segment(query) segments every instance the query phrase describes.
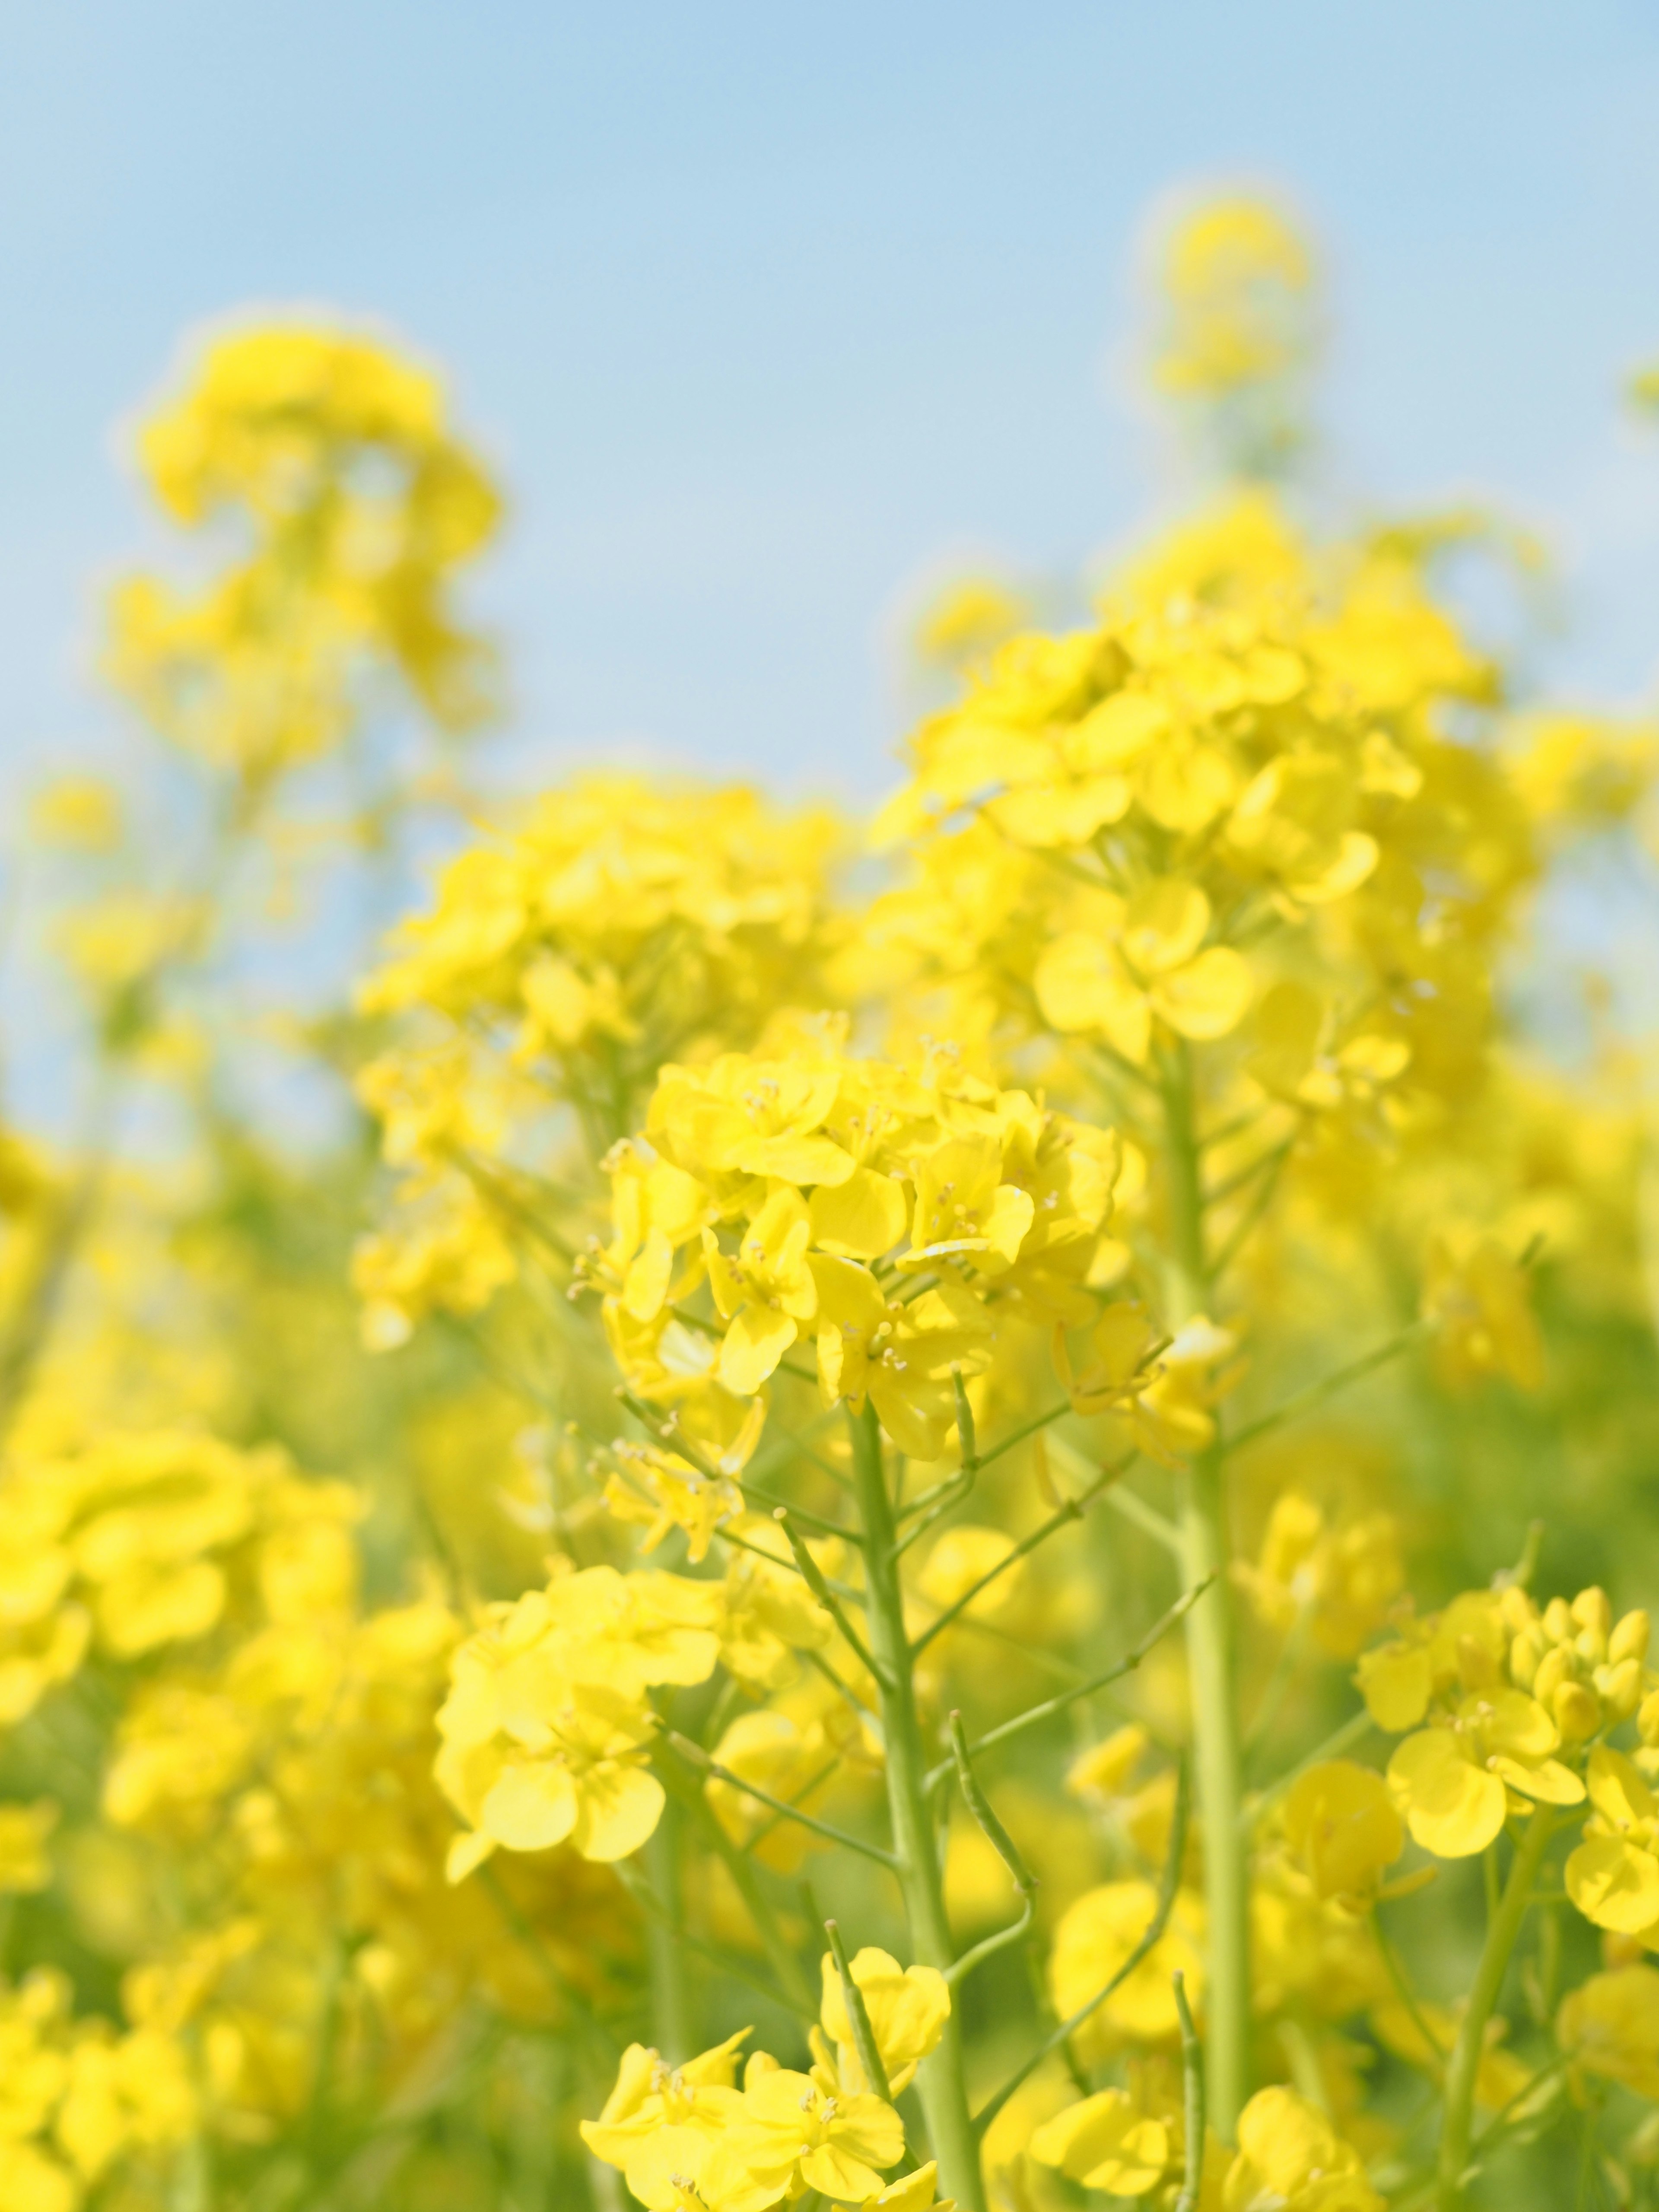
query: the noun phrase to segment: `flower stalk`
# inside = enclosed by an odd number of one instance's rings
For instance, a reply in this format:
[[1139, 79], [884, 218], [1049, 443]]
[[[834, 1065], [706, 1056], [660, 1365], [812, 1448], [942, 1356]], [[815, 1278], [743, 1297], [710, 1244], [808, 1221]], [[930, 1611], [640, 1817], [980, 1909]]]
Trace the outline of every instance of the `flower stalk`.
[[[1193, 1717], [1196, 1797], [1201, 1823], [1209, 1948], [1206, 2067], [1208, 2117], [1224, 2142], [1234, 2140], [1238, 2114], [1248, 2095], [1250, 2012], [1248, 1869], [1243, 1813], [1243, 1777], [1230, 1590], [1224, 1459], [1218, 1441], [1195, 1455], [1184, 1472], [1177, 1522], [1182, 1580], [1188, 1586], [1214, 1583], [1185, 1616]], [[1170, 1059], [1164, 1087], [1171, 1320], [1179, 1327], [1206, 1310], [1209, 1291], [1200, 1149], [1196, 1133], [1190, 1059], [1183, 1045]]]
[[1468, 2004], [1448, 2065], [1444, 2110], [1437, 2165], [1437, 2212], [1460, 2212], [1464, 2204], [1479, 2070], [1486, 2044], [1486, 2037], [1557, 1820], [1549, 1804], [1541, 1804], [1533, 1813], [1516, 1849], [1497, 1909], [1491, 1919]]
[[[896, 1527], [876, 1414], [867, 1403], [861, 1413], [849, 1415], [856, 1492], [865, 1542], [868, 1628], [879, 1688], [894, 1856], [915, 1960], [946, 1972], [955, 1962], [955, 1949], [945, 1907], [937, 1832], [927, 1786], [928, 1769], [915, 1697], [913, 1654], [904, 1622]], [[939, 2189], [968, 2212], [987, 2212], [981, 2163], [967, 2096], [959, 2019], [953, 2008], [937, 2047], [921, 2064], [916, 2082], [939, 2169]]]

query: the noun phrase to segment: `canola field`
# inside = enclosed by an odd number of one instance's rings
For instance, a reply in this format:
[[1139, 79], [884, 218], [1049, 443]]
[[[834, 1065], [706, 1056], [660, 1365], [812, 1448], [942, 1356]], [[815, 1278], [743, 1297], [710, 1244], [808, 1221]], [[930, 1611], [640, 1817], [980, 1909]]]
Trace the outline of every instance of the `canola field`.
[[[1248, 198], [1203, 204], [1165, 232], [1142, 351], [1163, 422], [1203, 487], [1185, 514], [1066, 586], [964, 574], [921, 610], [909, 646], [915, 714], [884, 803], [863, 820], [716, 781], [593, 767], [538, 791], [491, 779], [512, 655], [470, 612], [504, 501], [437, 374], [379, 335], [313, 322], [245, 323], [201, 343], [146, 411], [135, 455], [178, 556], [106, 593], [100, 666], [128, 732], [124, 775], [46, 763], [5, 851], [9, 927], [74, 1042], [55, 1126], [0, 1123], [0, 2212], [1547, 2212], [1659, 2205], [1659, 1205], [1646, 1010], [1608, 981], [1632, 927], [1659, 933], [1659, 722], [1543, 695], [1531, 671], [1546, 554], [1500, 515], [1462, 507], [1386, 516], [1336, 496], [1316, 428], [1323, 295], [1312, 249], [1282, 211]], [[1611, 363], [1607, 406], [1659, 411], [1659, 380]]]

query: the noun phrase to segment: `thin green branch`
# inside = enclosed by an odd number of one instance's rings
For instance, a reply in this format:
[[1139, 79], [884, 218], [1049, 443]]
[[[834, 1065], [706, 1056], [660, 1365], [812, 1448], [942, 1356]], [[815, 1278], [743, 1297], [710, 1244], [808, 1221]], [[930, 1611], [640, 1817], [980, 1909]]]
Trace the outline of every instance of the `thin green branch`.
[[1107, 1468], [1078, 1497], [1066, 1500], [1053, 1515], [978, 1577], [957, 1599], [944, 1610], [913, 1643], [913, 1651], [920, 1656], [939, 1634], [950, 1626], [986, 1589], [1062, 1528], [1082, 1518], [1089, 1507], [1125, 1473], [1139, 1454], [1132, 1453]]
[[1425, 1317], [1407, 1325], [1395, 1336], [1354, 1361], [1298, 1391], [1279, 1407], [1227, 1438], [1224, 1448], [1229, 1456], [1320, 1406], [1358, 1380], [1372, 1372], [1431, 1333], [1434, 1324]]
[[1053, 2053], [1061, 2049], [1139, 1966], [1162, 1938], [1175, 1905], [1186, 1844], [1190, 1793], [1187, 1765], [1181, 1763], [1168, 1854], [1152, 1917], [1140, 1940], [1107, 1983], [1048, 2036], [1029, 2059], [983, 2106], [974, 2119], [975, 2134], [981, 2140], [1008, 2101]]
[[671, 1931], [678, 1941], [775, 2003], [811, 2023], [817, 2017], [811, 2006], [791, 1997], [761, 1976], [742, 1959], [691, 1934], [629, 1862], [625, 1860], [614, 1863], [618, 1879], [643, 1911]]
[[1177, 1968], [1171, 1978], [1180, 2028], [1183, 2076], [1184, 2164], [1182, 2185], [1172, 2212], [1197, 2212], [1200, 2203], [1206, 2142], [1206, 2095], [1201, 2045], [1187, 1996], [1184, 1973]]
[[716, 1761], [689, 1739], [670, 1730], [665, 1739], [671, 1749], [682, 1759], [709, 1777], [767, 1807], [772, 1812], [794, 1822], [835, 1845], [851, 1850], [896, 1872], [897, 1863], [893, 1854], [883, 1847], [841, 1830], [751, 1783]]
[[1237, 1171], [1213, 1188], [1202, 1194], [1202, 1202], [1206, 1208], [1219, 1206], [1263, 1175], [1275, 1176], [1294, 1148], [1295, 1140], [1292, 1137], [1271, 1148]]
[[1133, 1524], [1176, 1556], [1182, 1551], [1180, 1534], [1175, 1523], [1133, 1492], [1125, 1488], [1112, 1487], [1104, 1493], [1103, 1501], [1107, 1507]]
[[1035, 1915], [1035, 1899], [1028, 1895], [1024, 1900], [1019, 1918], [983, 1939], [962, 1955], [946, 1970], [945, 1979], [953, 1990], [961, 1984], [986, 1960], [1023, 1939], [1033, 1925]]
[[1030, 1899], [1039, 1886], [1037, 1879], [1027, 1868], [1013, 1840], [995, 1812], [973, 1771], [970, 1753], [960, 1711], [953, 1710], [949, 1719], [949, 1733], [957, 1782], [966, 1807], [1006, 1867], [1018, 1894]]
[[804, 1540], [794, 1528], [790, 1508], [775, 1508], [774, 1516], [782, 1529], [801, 1575], [818, 1601], [830, 1613], [846, 1642], [866, 1669], [878, 1681], [882, 1679], [881, 1671], [864, 1639], [854, 1627], [837, 1594], [814, 1559]]
[[[1164, 1612], [1129, 1653], [1099, 1675], [1089, 1679], [990, 1729], [968, 1747], [974, 1757], [1067, 1710], [1070, 1706], [1136, 1670], [1166, 1633], [1179, 1623], [1215, 1579], [1212, 1575], [1188, 1589]], [[951, 1763], [946, 1761], [935, 1773], [949, 1772]]]

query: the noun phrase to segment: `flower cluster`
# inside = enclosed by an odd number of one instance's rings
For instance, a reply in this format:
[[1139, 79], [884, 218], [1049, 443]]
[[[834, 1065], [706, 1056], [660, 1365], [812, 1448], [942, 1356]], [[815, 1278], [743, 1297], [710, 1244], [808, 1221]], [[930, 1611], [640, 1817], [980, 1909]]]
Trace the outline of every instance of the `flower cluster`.
[[[1650, 1620], [1639, 1609], [1614, 1622], [1605, 1592], [1594, 1588], [1540, 1609], [1520, 1584], [1500, 1590], [1466, 1592], [1437, 1617], [1407, 1623], [1404, 1635], [1362, 1656], [1358, 1676], [1370, 1713], [1379, 1726], [1405, 1735], [1389, 1761], [1389, 1779], [1416, 1842], [1439, 1858], [1474, 1856], [1492, 1842], [1512, 1814], [1528, 1818], [1539, 1805], [1572, 1808], [1586, 1801], [1583, 1763], [1592, 1741], [1632, 1717], [1659, 1680], [1645, 1666]], [[1628, 1764], [1599, 1743], [1589, 1757], [1597, 1773]]]
[[173, 520], [192, 529], [233, 514], [246, 535], [247, 555], [206, 591], [192, 596], [149, 575], [126, 580], [112, 597], [109, 674], [158, 730], [186, 750], [238, 773], [253, 792], [297, 763], [337, 747], [353, 730], [360, 708], [353, 688], [368, 655], [388, 661], [439, 723], [459, 729], [478, 719], [488, 704], [489, 649], [457, 623], [447, 605], [453, 571], [481, 551], [499, 521], [500, 499], [481, 464], [453, 432], [438, 380], [372, 339], [296, 323], [231, 332], [210, 345], [179, 398], [147, 421], [138, 457], [155, 493]]
[[[879, 2206], [885, 2212], [953, 2212], [935, 2193], [935, 2166], [930, 2162], [891, 2182], [883, 2178], [906, 2156], [905, 2124], [890, 2100], [869, 2089], [854, 2044], [844, 1987], [834, 1959], [825, 1954], [821, 2021], [812, 2032], [814, 2062], [809, 2073], [790, 2070], [761, 2051], [747, 2058], [739, 2089], [736, 2073], [748, 2029], [681, 2066], [670, 2065], [653, 2050], [633, 2045], [624, 2055], [615, 2087], [599, 2119], [582, 2123], [582, 2137], [594, 2155], [623, 2172], [630, 2192], [652, 2212], [764, 2212], [814, 2190], [831, 2204]], [[943, 1977], [929, 1968], [902, 1968], [884, 1951], [865, 1948], [848, 1968], [892, 2096], [905, 2087], [920, 2060], [936, 2047], [951, 2008]]]
[[[653, 1098], [643, 1135], [611, 1153], [614, 1236], [593, 1260], [611, 1346], [629, 1388], [645, 1402], [674, 1409], [690, 1434], [727, 1441], [744, 1433], [744, 1402], [754, 1400], [797, 1345], [810, 1344], [824, 1403], [873, 1404], [888, 1435], [910, 1455], [936, 1460], [957, 1421], [960, 1382], [990, 1367], [1001, 1312], [1061, 1328], [1091, 1317], [1090, 1284], [1109, 1223], [1118, 1155], [1112, 1139], [1042, 1109], [1025, 1092], [995, 1091], [939, 1060], [915, 1071], [809, 1048], [775, 1060], [727, 1054], [704, 1067], [667, 1066]], [[716, 1318], [702, 1331], [681, 1310], [705, 1281]]]

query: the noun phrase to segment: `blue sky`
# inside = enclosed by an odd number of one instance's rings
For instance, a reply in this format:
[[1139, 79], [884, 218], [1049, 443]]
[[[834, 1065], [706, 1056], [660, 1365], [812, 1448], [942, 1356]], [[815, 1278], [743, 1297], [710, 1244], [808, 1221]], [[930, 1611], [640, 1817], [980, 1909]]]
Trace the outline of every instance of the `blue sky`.
[[184, 332], [250, 303], [318, 303], [384, 319], [451, 372], [461, 414], [503, 471], [515, 502], [512, 531], [476, 596], [513, 643], [521, 769], [541, 775], [624, 747], [765, 775], [789, 790], [878, 791], [901, 715], [886, 641], [906, 582], [954, 550], [976, 550], [1025, 569], [1062, 569], [1127, 532], [1169, 494], [1124, 388], [1136, 245], [1159, 198], [1198, 179], [1268, 185], [1301, 204], [1330, 252], [1339, 331], [1327, 409], [1346, 479], [1381, 501], [1495, 494], [1558, 547], [1568, 590], [1553, 672], [1618, 701], [1640, 697], [1659, 662], [1659, 446], [1620, 416], [1620, 378], [1659, 349], [1659, 8], [1606, 0], [1310, 0], [945, 6], [934, 0], [684, 0], [607, 9], [492, 0], [12, 0], [0, 39], [0, 785], [109, 739], [113, 720], [87, 677], [97, 578], [166, 544], [122, 471], [118, 426], [164, 379]]

